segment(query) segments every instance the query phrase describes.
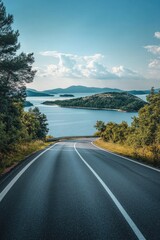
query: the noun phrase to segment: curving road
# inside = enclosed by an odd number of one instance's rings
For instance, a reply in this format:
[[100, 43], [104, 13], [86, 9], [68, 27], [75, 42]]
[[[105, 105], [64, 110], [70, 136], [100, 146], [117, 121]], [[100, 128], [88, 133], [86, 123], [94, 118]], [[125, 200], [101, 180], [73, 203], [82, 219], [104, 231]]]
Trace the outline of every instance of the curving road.
[[135, 162], [99, 149], [91, 143], [92, 139], [83, 139], [81, 140], [60, 142], [42, 152], [36, 153], [17, 167], [9, 174], [4, 178], [0, 180], [0, 240], [73, 240], [99, 240], [108, 239], [123, 240], [142, 239], [156, 240], [160, 239], [160, 171], [151, 168]]

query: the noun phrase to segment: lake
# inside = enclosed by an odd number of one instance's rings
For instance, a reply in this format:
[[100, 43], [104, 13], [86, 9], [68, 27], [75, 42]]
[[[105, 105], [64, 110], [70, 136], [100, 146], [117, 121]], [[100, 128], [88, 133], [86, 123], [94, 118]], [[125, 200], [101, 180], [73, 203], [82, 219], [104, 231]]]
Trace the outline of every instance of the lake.
[[[105, 122], [113, 121], [117, 123], [119, 123], [123, 121], [125, 121], [129, 124], [131, 123], [132, 119], [132, 117], [137, 116], [137, 113], [133, 112], [129, 113], [125, 112], [112, 111], [112, 110], [107, 111], [103, 110], [89, 110], [81, 109], [63, 108], [56, 106], [51, 106], [40, 104], [45, 101], [61, 100], [68, 99], [70, 98], [59, 97], [59, 95], [56, 95], [52, 97], [27, 97], [27, 101], [29, 101], [34, 104], [34, 106], [38, 107], [42, 113], [46, 114], [48, 121], [49, 133], [47, 134], [54, 136], [54, 137], [69, 136], [74, 136], [93, 135], [96, 130], [94, 126], [97, 120], [101, 120]], [[75, 94], [73, 93], [75, 97], [81, 97], [86, 96], [93, 95], [93, 93]], [[139, 97], [145, 100], [146, 99], [146, 95], [140, 95]], [[26, 112], [29, 108], [25, 108]]]

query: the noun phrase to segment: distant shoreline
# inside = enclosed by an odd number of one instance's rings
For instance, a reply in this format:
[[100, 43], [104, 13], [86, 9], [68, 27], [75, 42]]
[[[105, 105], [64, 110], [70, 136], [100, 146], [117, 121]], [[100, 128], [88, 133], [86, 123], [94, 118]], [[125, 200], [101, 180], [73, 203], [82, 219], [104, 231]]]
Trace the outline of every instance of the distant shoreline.
[[[120, 109], [116, 109], [102, 108], [86, 107], [79, 107], [73, 106], [69, 106], [67, 107], [63, 107], [65, 108], [69, 108], [80, 109], [93, 110], [99, 110], [112, 111], [126, 112], [128, 112]], [[64, 106], [59, 106], [62, 107]]]
[[[103, 108], [88, 107], [84, 107], [70, 106], [62, 106], [55, 104], [51, 104], [41, 103], [45, 105], [50, 105], [50, 106], [54, 105], [58, 106], [62, 108], [68, 108], [79, 109], [94, 110], [98, 110], [113, 111], [123, 112], [127, 112], [129, 111], [120, 110], [122, 109], [117, 109]], [[134, 112], [136, 112], [135, 110]]]

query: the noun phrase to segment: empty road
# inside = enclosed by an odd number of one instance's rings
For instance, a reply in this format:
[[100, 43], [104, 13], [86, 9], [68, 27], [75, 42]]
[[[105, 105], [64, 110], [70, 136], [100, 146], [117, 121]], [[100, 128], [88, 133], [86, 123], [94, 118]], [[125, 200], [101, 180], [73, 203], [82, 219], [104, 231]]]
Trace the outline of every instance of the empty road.
[[96, 147], [91, 143], [92, 139], [81, 139], [83, 140], [63, 141], [58, 143], [41, 152], [35, 154], [22, 163], [6, 176], [0, 180], [0, 240], [80, 240], [104, 240], [120, 239], [124, 240], [141, 239], [156, 240], [160, 239], [160, 171], [147, 167], [124, 158], [102, 150]]

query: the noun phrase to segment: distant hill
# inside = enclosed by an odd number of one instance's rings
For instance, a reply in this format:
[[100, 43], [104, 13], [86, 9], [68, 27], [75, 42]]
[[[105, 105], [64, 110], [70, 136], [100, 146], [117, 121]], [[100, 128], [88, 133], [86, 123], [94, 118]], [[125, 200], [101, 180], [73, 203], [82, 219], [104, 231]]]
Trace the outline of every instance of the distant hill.
[[123, 91], [119, 89], [105, 88], [89, 87], [83, 86], [71, 86], [67, 88], [58, 88], [50, 90], [46, 90], [42, 92], [49, 94], [53, 94], [58, 93], [56, 94], [67, 93], [91, 93], [106, 92], [121, 92]]
[[82, 108], [91, 109], [102, 109], [106, 110], [110, 109], [126, 111], [131, 112], [137, 111], [142, 107], [146, 105], [147, 103], [141, 99], [133, 95], [126, 92], [120, 92], [122, 93], [114, 92], [107, 93], [103, 93], [97, 94], [90, 96], [66, 100], [47, 101], [42, 104], [51, 105], [58, 105], [62, 107]]
[[[126, 91], [129, 93], [134, 95], [138, 95], [149, 94], [150, 92], [150, 90], [129, 90], [131, 91]], [[160, 90], [160, 89], [155, 89], [155, 93], [158, 93]]]
[[[64, 94], [81, 93], [96, 93], [113, 92], [124, 92], [124, 90], [119, 89], [115, 88], [101, 88], [95, 87], [77, 86], [71, 86], [67, 88], [58, 88], [47, 90], [42, 91], [38, 91], [33, 89], [28, 89], [26, 90], [27, 96], [52, 96], [55, 94]], [[150, 92], [150, 90], [128, 90], [130, 91], [126, 91], [127, 92], [134, 95], [138, 95], [149, 94]], [[155, 89], [155, 92], [158, 92], [160, 89]]]
[[38, 91], [33, 89], [27, 89], [26, 91], [27, 97], [34, 97], [47, 96], [54, 96], [50, 94], [48, 94], [42, 91]]

